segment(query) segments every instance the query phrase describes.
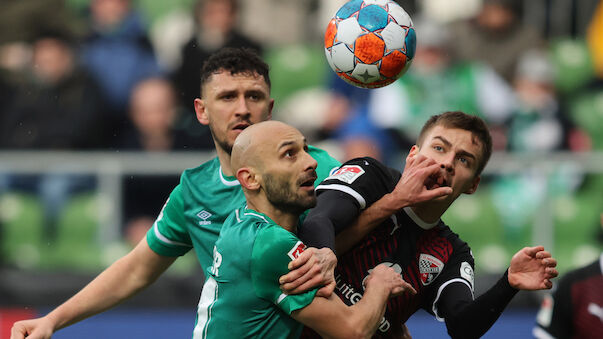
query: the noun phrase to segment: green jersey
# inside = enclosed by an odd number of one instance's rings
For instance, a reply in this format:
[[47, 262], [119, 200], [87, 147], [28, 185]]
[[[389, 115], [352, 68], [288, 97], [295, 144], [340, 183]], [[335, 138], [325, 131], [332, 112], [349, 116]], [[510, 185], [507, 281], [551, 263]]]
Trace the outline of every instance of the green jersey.
[[[225, 219], [231, 212], [245, 204], [245, 198], [239, 183], [234, 176], [225, 176], [222, 171], [217, 157], [196, 168], [184, 170], [180, 183], [175, 187], [153, 226], [147, 234], [147, 241], [151, 249], [162, 256], [181, 256], [188, 252], [191, 248], [195, 248], [197, 257], [204, 272], [211, 265], [214, 245], [217, 239]], [[327, 177], [332, 170], [341, 164], [331, 157], [324, 150], [309, 146], [309, 152], [318, 163], [317, 172], [318, 178], [315, 182], [315, 186]]]
[[290, 317], [291, 312], [309, 305], [315, 296], [317, 289], [297, 295], [286, 295], [279, 289], [278, 278], [288, 272], [288, 263], [299, 255], [306, 248], [295, 235], [278, 225], [264, 214], [242, 207], [233, 212], [224, 223], [219, 237], [214, 248], [213, 264], [206, 272], [206, 281], [203, 287], [198, 309], [197, 322], [193, 335], [193, 339], [208, 338], [297, 338], [300, 334], [303, 326]]

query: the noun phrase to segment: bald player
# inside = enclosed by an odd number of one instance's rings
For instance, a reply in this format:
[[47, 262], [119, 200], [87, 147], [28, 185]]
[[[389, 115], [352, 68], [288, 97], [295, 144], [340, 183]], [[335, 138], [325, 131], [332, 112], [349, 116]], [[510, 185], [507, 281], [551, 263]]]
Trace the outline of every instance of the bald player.
[[366, 288], [363, 298], [353, 306], [348, 307], [334, 294], [327, 298], [316, 297], [316, 288], [301, 294], [288, 295], [279, 290], [278, 278], [288, 272], [288, 264], [305, 250], [305, 246], [296, 235], [299, 217], [302, 212], [316, 204], [314, 189], [317, 162], [308, 154], [308, 146], [302, 134], [293, 127], [277, 121], [268, 121], [251, 125], [236, 138], [231, 155], [231, 164], [234, 172], [243, 189], [247, 205], [236, 210], [226, 219], [214, 248], [213, 264], [207, 271], [198, 311], [198, 322], [195, 328], [193, 338], [255, 337], [278, 338], [299, 337], [303, 324], [312, 328], [324, 337], [370, 337], [375, 331], [384, 313], [387, 300], [391, 296], [415, 292], [394, 270], [383, 265], [375, 268], [365, 281]]

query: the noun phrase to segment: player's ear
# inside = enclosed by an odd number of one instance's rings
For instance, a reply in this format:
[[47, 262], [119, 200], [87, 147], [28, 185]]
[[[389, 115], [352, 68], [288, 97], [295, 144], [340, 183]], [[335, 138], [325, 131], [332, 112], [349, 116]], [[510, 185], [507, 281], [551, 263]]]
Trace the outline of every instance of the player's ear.
[[243, 167], [238, 170], [236, 174], [237, 179], [243, 187], [249, 190], [257, 190], [260, 188], [260, 184], [259, 179], [255, 172], [251, 168], [247, 167]]
[[419, 146], [415, 145], [413, 145], [410, 150], [409, 152], [409, 156], [411, 156], [411, 157], [416, 155], [419, 151]]
[[474, 178], [472, 183], [470, 187], [464, 192], [462, 193], [468, 194], [472, 194], [476, 191], [480, 181], [481, 181], [481, 175], [480, 177], [479, 175]]
[[268, 113], [267, 120], [273, 119], [272, 118], [272, 113], [274, 105], [274, 99], [272, 98], [269, 99]]
[[196, 114], [196, 116], [199, 122], [204, 125], [209, 125], [209, 117], [207, 113], [205, 104], [203, 100], [199, 98], [194, 99], [194, 106]]

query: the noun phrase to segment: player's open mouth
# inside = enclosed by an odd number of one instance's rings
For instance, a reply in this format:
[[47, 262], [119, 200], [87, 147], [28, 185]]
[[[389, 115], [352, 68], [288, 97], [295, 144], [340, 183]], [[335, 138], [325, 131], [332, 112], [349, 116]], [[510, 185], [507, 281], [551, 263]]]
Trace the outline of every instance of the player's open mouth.
[[425, 182], [425, 187], [429, 190], [441, 187], [450, 187], [450, 185], [449, 181], [445, 178], [439, 175], [435, 176], [429, 176]]
[[312, 188], [313, 190], [314, 186], [314, 183], [317, 177], [314, 175], [309, 178], [308, 178], [301, 182], [300, 187], [309, 189]]
[[250, 126], [250, 124], [246, 123], [240, 123], [235, 125], [234, 125], [232, 129], [235, 130], [241, 130], [241, 131]]

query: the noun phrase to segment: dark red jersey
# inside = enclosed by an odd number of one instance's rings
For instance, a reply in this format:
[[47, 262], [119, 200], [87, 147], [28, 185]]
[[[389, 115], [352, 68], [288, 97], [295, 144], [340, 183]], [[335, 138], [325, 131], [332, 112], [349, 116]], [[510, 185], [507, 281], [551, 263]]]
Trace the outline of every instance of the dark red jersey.
[[603, 338], [603, 253], [599, 259], [589, 265], [572, 271], [563, 276], [553, 294], [544, 299], [537, 317], [537, 326], [534, 330], [535, 337], [540, 338]]
[[[454, 233], [442, 221], [432, 224], [428, 224], [419, 219], [410, 208], [405, 208], [392, 216], [367, 235], [358, 245], [340, 258], [336, 271], [337, 293], [346, 304], [351, 305], [360, 300], [363, 292], [363, 281], [373, 268], [383, 262], [402, 274], [404, 280], [412, 284], [418, 293], [414, 296], [407, 294], [390, 299], [385, 316], [380, 325], [377, 336], [392, 336], [391, 329], [396, 329], [420, 308], [438, 317], [438, 299], [442, 290], [449, 284], [461, 284], [473, 293], [474, 285], [473, 269], [474, 261], [469, 246]], [[359, 209], [364, 209], [394, 189], [401, 176], [400, 172], [387, 167], [371, 158], [359, 158], [346, 163], [316, 188], [319, 195], [332, 190], [340, 191], [358, 204]]]

